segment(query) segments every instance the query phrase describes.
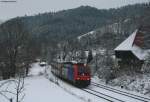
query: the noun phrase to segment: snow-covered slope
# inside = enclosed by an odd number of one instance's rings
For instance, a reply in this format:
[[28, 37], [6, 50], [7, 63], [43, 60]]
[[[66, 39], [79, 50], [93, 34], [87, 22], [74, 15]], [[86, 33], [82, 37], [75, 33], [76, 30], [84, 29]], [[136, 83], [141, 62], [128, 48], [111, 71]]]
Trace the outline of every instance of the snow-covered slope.
[[[52, 74], [50, 70], [51, 70], [51, 68], [50, 66], [42, 67], [39, 66], [39, 63], [35, 63], [33, 64], [29, 74], [30, 76], [26, 78], [25, 79], [25, 89], [24, 93], [26, 94], [22, 102], [108, 102], [108, 101], [104, 99], [90, 94], [84, 91], [69, 84], [59, 79]], [[110, 96], [115, 97], [119, 99], [128, 100], [125, 102], [131, 102], [130, 99], [127, 98], [123, 96], [120, 97], [120, 95], [116, 96], [115, 94], [111, 94], [111, 92], [106, 92], [106, 90], [97, 88], [93, 86], [91, 86], [88, 88], [94, 89], [105, 94], [109, 94]], [[0, 94], [0, 102], [9, 102], [7, 99]], [[13, 99], [13, 102], [15, 102], [15, 96], [11, 95], [5, 94], [6, 95]], [[14, 88], [14, 85], [9, 85], [9, 88], [7, 89], [11, 89], [11, 92]], [[6, 80], [0, 82], [0, 86], [3, 82], [8, 81]], [[97, 81], [98, 83], [98, 79], [94, 78], [96, 83]], [[1, 86], [0, 91], [0, 92], [3, 90]], [[132, 102], [135, 102], [133, 99]], [[104, 97], [106, 97], [105, 95]], [[40, 73], [42, 74], [39, 74]]]
[[63, 90], [61, 89], [63, 88], [61, 88], [55, 84], [50, 82], [50, 81], [43, 76], [37, 76], [39, 77], [34, 77], [26, 79], [26, 85], [27, 83], [26, 90], [26, 98], [25, 96], [24, 102], [51, 102], [49, 101], [54, 102], [62, 102], [60, 101], [67, 102], [82, 102], [82, 101], [71, 95]]
[[[24, 90], [25, 94], [26, 94], [24, 99], [23, 102], [83, 102], [82, 100], [77, 98], [70, 94], [66, 92], [60, 87], [58, 86], [54, 83], [53, 83], [46, 78], [45, 77], [44, 75], [38, 74], [40, 73], [44, 73], [45, 71], [45, 67], [41, 67], [40, 68], [39, 63], [34, 63], [32, 66], [32, 67], [29, 74], [31, 76], [25, 79], [25, 92]], [[9, 101], [0, 95], [0, 102], [7, 102]], [[10, 97], [14, 97], [13, 95]], [[12, 86], [13, 85], [9, 86], [12, 87]], [[0, 92], [2, 90], [1, 88]], [[13, 101], [15, 102], [15, 100]]]
[[[50, 66], [42, 67], [39, 66], [39, 63], [34, 63], [33, 65], [32, 63], [32, 68], [30, 70], [29, 77], [25, 78], [25, 92], [24, 90], [25, 96], [22, 102], [92, 102], [107, 102], [106, 100], [98, 98], [99, 97], [94, 96], [83, 91], [82, 90], [75, 87], [55, 77], [50, 71]], [[6, 98], [1, 95], [0, 96], [0, 102], [9, 102]], [[13, 95], [9, 95], [9, 98], [13, 98], [13, 102], [15, 102], [15, 96]], [[9, 87], [11, 90], [11, 92], [14, 88], [14, 85], [10, 85]], [[0, 84], [1, 85], [4, 81], [1, 81]], [[0, 92], [1, 91], [4, 89], [0, 88]], [[59, 84], [56, 84], [56, 80], [57, 82]], [[8, 95], [7, 93], [6, 95]]]
[[84, 37], [89, 36], [90, 36], [94, 35], [95, 31], [90, 31], [92, 32], [89, 32], [80, 36], [77, 37], [78, 39], [79, 40]]
[[122, 75], [122, 76], [115, 79], [110, 82], [110, 86], [111, 85], [114, 87], [119, 88], [117, 87], [121, 88], [121, 85], [123, 89], [127, 90], [134, 91], [134, 93], [140, 93], [149, 97], [150, 97], [150, 83], [149, 78], [150, 80], [150, 75], [148, 74], [143, 74], [145, 75], [141, 74], [135, 74], [137, 75], [132, 76], [134, 75]]

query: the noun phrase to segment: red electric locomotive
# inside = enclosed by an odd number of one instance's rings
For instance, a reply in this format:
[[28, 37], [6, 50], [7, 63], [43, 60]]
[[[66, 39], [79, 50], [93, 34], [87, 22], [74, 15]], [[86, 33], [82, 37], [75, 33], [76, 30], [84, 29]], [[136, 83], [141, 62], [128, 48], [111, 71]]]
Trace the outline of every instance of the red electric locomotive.
[[57, 76], [70, 82], [79, 87], [84, 87], [89, 85], [91, 80], [90, 69], [88, 66], [89, 65], [86, 65], [83, 63], [65, 62], [60, 62], [62, 63], [52, 64], [52, 70], [51, 68], [52, 73], [53, 73]]

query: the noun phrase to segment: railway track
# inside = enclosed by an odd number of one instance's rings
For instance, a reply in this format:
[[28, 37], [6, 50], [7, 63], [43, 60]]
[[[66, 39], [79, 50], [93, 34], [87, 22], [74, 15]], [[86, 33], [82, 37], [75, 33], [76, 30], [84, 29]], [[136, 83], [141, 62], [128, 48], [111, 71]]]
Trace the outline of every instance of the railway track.
[[138, 100], [142, 102], [150, 102], [150, 99], [148, 98], [137, 95], [123, 91], [112, 88], [111, 87], [100, 84], [92, 82], [91, 85], [104, 89], [115, 93], [120, 94], [124, 96], [130, 97], [130, 98]]
[[99, 92], [98, 91], [87, 88], [85, 89], [81, 89], [84, 91], [98, 97], [110, 102], [125, 102], [125, 101], [118, 99], [103, 93]]
[[105, 100], [109, 102], [115, 102], [111, 100], [101, 96], [91, 92], [85, 89], [81, 89], [81, 90], [93, 95], [100, 98]]

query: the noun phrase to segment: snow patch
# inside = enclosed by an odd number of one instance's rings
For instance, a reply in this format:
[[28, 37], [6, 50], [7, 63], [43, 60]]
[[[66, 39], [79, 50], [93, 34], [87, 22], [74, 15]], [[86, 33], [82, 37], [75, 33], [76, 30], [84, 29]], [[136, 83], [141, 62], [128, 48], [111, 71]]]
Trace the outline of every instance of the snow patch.
[[117, 87], [125, 89], [125, 92], [127, 89], [130, 93], [132, 90], [132, 93], [140, 95], [143, 95], [145, 97], [144, 95], [149, 96], [150, 96], [150, 75], [148, 74], [143, 75], [145, 74], [137, 74], [133, 76], [122, 75], [124, 76], [120, 77], [119, 77], [111, 81], [109, 84], [110, 85], [114, 87]]
[[39, 66], [39, 61], [38, 63], [34, 63], [31, 65], [32, 69], [31, 67], [28, 75], [28, 76], [32, 76], [43, 75], [45, 72], [45, 68], [47, 67], [43, 67]]
[[115, 51], [119, 51], [117, 50], [121, 51], [119, 50], [126, 51], [130, 51], [132, 49], [132, 45], [134, 41], [134, 39], [138, 30], [137, 30], [132, 34], [124, 41], [118, 46], [115, 48]]
[[95, 31], [91, 31], [91, 32], [84, 34], [78, 37], [78, 41], [79, 40], [83, 37], [91, 35], [95, 33]]

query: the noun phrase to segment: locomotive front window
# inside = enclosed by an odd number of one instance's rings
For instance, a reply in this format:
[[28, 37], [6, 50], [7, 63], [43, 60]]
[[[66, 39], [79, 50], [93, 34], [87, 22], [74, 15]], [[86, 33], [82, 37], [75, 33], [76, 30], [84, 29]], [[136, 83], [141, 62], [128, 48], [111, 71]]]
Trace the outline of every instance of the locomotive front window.
[[78, 75], [89, 75], [89, 72], [87, 68], [83, 66], [79, 66], [78, 71]]

